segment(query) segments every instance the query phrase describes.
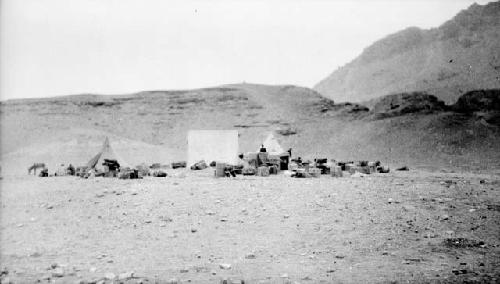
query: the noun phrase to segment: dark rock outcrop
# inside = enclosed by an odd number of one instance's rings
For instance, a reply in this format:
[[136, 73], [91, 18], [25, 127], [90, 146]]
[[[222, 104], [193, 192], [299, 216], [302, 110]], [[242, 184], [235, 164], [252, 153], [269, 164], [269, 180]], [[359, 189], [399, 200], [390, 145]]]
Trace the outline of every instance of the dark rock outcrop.
[[457, 101], [452, 107], [455, 111], [466, 113], [470, 113], [480, 111], [500, 111], [500, 89], [492, 89], [488, 90], [476, 90], [468, 92], [461, 96]]
[[447, 110], [445, 103], [433, 95], [422, 92], [413, 92], [411, 93], [402, 93], [385, 96], [378, 100], [375, 104], [372, 111], [376, 119], [377, 118], [381, 118], [399, 116], [414, 113], [429, 113]]

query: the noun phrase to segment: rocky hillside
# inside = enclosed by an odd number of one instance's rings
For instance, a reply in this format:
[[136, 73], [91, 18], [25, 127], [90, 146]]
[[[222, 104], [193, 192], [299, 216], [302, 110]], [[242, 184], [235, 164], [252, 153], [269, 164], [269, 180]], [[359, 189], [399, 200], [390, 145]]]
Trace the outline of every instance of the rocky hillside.
[[406, 92], [421, 91], [433, 94], [447, 103], [454, 103], [461, 94], [470, 90], [500, 87], [500, 2], [496, 1], [485, 5], [475, 4], [457, 14], [454, 18], [437, 28], [428, 30], [412, 27], [388, 36], [376, 42], [364, 50], [362, 54], [351, 62], [335, 71], [316, 85], [314, 89], [324, 95], [336, 101], [362, 102], [388, 94]]
[[[434, 97], [427, 95], [401, 95], [384, 98], [371, 110], [362, 105], [354, 103], [335, 104], [311, 89], [293, 86], [272, 86], [248, 84], [241, 84], [202, 89], [179, 91], [150, 91], [118, 96], [80, 95], [42, 99], [16, 100], [1, 103], [0, 108], [2, 174], [25, 174], [27, 165], [34, 162], [46, 162], [52, 168], [61, 163], [85, 164], [100, 148], [105, 136], [109, 136], [112, 146], [131, 164], [159, 162], [166, 163], [178, 160], [186, 160], [187, 131], [191, 129], [238, 129], [240, 134], [240, 151], [255, 151], [268, 133], [273, 130], [284, 148], [292, 147], [294, 155], [310, 159], [317, 157], [362, 160], [380, 160], [392, 166], [408, 165], [414, 167], [485, 169], [498, 169], [500, 165], [500, 124], [485, 117], [482, 111], [458, 112], [442, 109], [443, 104]], [[474, 102], [469, 97], [466, 102]]]
[[333, 102], [324, 98], [313, 90], [294, 86], [270, 86], [241, 84], [185, 91], [147, 91], [129, 95], [107, 96], [88, 94], [42, 99], [13, 100], [1, 103], [1, 130], [4, 135], [1, 136], [1, 148], [2, 160], [14, 159], [28, 163], [40, 161], [84, 163], [97, 152], [105, 136], [109, 136], [113, 147], [117, 148], [131, 163], [182, 160], [186, 160], [187, 131], [191, 129], [239, 129], [241, 134], [240, 145], [242, 151], [251, 151], [256, 150], [269, 131], [277, 131], [285, 137], [296, 134], [296, 126], [308, 120], [317, 121], [322, 109]]

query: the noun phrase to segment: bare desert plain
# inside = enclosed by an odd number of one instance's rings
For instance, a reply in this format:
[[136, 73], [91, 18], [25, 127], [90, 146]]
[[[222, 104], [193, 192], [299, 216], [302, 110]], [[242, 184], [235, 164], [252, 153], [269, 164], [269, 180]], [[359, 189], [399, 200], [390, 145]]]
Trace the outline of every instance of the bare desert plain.
[[28, 283], [335, 283], [498, 283], [500, 279], [500, 178], [497, 172], [479, 174], [414, 170], [356, 177], [327, 177], [300, 179], [278, 175], [266, 177], [213, 178], [213, 168], [202, 171], [170, 170], [167, 178], [146, 177], [139, 180], [122, 180], [107, 178], [84, 179], [73, 177], [6, 176], [2, 181], [1, 253], [3, 282]]

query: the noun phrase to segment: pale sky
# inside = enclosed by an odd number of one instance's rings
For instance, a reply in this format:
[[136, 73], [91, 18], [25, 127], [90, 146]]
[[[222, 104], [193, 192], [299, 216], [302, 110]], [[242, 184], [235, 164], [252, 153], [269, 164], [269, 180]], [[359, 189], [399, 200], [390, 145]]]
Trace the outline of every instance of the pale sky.
[[17, 98], [40, 97], [85, 93], [115, 94], [149, 90], [188, 89], [243, 82], [270, 84], [290, 84], [311, 87], [336, 69], [358, 56], [364, 48], [380, 38], [410, 26], [425, 28], [436, 27], [473, 3], [485, 4], [490, 1], [475, 0], [414, 0], [300, 1], [296, 0], [245, 1], [241, 0], [223, 1], [97, 0], [0, 0], [0, 96], [2, 100]]

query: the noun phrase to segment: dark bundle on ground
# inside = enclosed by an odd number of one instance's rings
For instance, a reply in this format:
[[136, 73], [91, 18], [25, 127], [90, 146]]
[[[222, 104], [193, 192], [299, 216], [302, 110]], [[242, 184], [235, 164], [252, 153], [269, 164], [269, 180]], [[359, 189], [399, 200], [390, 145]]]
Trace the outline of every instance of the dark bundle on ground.
[[187, 164], [187, 162], [183, 161], [179, 161], [181, 162], [173, 162], [172, 165], [172, 169], [182, 168], [186, 168]]
[[120, 168], [120, 164], [116, 161], [118, 160], [108, 159], [104, 159], [103, 165], [108, 167], [109, 171], [115, 171], [119, 169]]
[[202, 170], [208, 168], [208, 166], [204, 160], [200, 160], [202, 161], [197, 162], [190, 167], [191, 170]]
[[448, 238], [444, 240], [444, 244], [449, 247], [467, 248], [470, 247], [484, 247], [485, 245], [486, 244], [482, 241], [478, 241], [464, 238]]
[[125, 170], [120, 172], [118, 176], [120, 180], [121, 179], [136, 179], [140, 178], [139, 175], [139, 171], [135, 169], [127, 169]]
[[151, 176], [156, 177], [167, 177], [167, 173], [161, 170], [154, 170], [151, 174]]

